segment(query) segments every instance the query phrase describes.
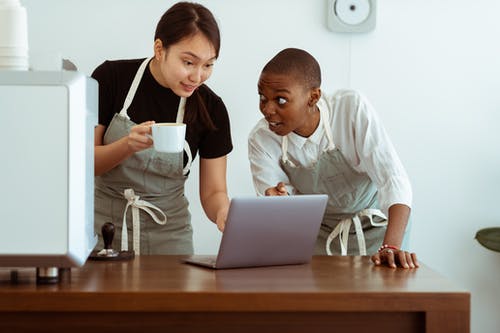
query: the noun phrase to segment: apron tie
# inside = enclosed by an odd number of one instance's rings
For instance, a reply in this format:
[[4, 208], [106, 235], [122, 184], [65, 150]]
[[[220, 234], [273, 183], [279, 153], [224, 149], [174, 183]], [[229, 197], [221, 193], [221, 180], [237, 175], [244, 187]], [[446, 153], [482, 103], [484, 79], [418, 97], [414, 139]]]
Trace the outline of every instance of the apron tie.
[[[360, 255], [366, 255], [366, 244], [360, 218], [365, 217], [369, 219], [371, 225], [375, 227], [382, 227], [387, 225], [387, 218], [380, 210], [368, 208], [361, 211], [356, 214], [351, 218], [342, 219], [328, 236], [326, 243], [326, 251], [328, 255], [332, 255], [330, 248], [331, 243], [338, 235], [341, 247], [341, 255], [343, 256], [347, 255], [348, 240], [351, 223], [354, 223]], [[378, 217], [382, 219], [381, 223], [373, 221], [373, 217]]]
[[[132, 211], [132, 219], [133, 241], [133, 249], [138, 256], [140, 253], [140, 221], [139, 210], [141, 209], [148, 213], [157, 224], [163, 225], [167, 223], [167, 218], [163, 211], [154, 205], [144, 200], [140, 200], [138, 195], [135, 194], [133, 189], [124, 189], [124, 196], [127, 201], [127, 204], [125, 208], [123, 218], [121, 246], [122, 251], [128, 251], [128, 234], [126, 220], [126, 216], [128, 208], [131, 207]], [[163, 216], [163, 219], [160, 219], [153, 210], [155, 210]]]

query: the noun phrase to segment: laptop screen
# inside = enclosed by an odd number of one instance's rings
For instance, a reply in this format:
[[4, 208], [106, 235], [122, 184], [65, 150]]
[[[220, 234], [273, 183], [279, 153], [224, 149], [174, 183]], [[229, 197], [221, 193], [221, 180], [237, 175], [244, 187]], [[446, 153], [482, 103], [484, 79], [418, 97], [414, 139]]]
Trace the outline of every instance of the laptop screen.
[[309, 262], [314, 251], [315, 244], [328, 199], [327, 195], [319, 194], [315, 195], [305, 195], [261, 197], [236, 197], [232, 199], [223, 236], [221, 241], [216, 264], [217, 268], [230, 267], [243, 267], [273, 265], [294, 264]]

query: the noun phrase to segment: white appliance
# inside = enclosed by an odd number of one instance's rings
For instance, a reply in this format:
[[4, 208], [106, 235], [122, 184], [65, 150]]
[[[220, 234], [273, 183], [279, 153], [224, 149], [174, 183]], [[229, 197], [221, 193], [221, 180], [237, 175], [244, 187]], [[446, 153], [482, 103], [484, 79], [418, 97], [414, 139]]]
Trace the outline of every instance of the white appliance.
[[53, 279], [54, 269], [83, 266], [96, 243], [93, 223], [94, 177], [94, 128], [97, 124], [98, 94], [97, 82], [79, 72], [62, 70], [58, 71], [0, 71], [0, 159], [0, 267], [37, 267], [37, 274]]

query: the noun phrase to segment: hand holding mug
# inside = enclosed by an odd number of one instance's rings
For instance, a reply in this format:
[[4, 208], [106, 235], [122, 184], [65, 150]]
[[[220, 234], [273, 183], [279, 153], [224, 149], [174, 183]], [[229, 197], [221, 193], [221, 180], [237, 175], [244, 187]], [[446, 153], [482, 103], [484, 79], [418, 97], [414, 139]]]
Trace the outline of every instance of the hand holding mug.
[[131, 129], [127, 139], [129, 150], [133, 152], [137, 152], [151, 147], [153, 143], [150, 135], [151, 131], [151, 126], [156, 123], [153, 121], [147, 121], [140, 124], [133, 126]]

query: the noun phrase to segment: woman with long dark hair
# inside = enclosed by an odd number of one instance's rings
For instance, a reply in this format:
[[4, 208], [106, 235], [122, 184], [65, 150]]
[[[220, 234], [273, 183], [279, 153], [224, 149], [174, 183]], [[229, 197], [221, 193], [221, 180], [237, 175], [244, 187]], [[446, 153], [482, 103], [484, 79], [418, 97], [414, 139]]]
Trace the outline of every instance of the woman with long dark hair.
[[[222, 229], [225, 222], [229, 205], [226, 182], [226, 156], [232, 149], [229, 120], [226, 108], [222, 100], [204, 83], [210, 76], [220, 48], [220, 35], [217, 23], [210, 11], [202, 5], [188, 2], [179, 2], [165, 12], [157, 25], [153, 45], [154, 57], [139, 59], [106, 61], [96, 68], [92, 75], [99, 83], [99, 120], [95, 132], [95, 230], [99, 233], [106, 222], [114, 223], [116, 229], [115, 238], [120, 241], [122, 251], [132, 247], [136, 254], [189, 254], [193, 253], [192, 230], [187, 199], [184, 194], [184, 185], [192, 161], [198, 152], [200, 173], [199, 190], [201, 203], [207, 216]], [[186, 140], [184, 153], [164, 153], [155, 151], [152, 146], [151, 127], [156, 122], [186, 122]], [[103, 242], [100, 236], [97, 248], [102, 248]]]

